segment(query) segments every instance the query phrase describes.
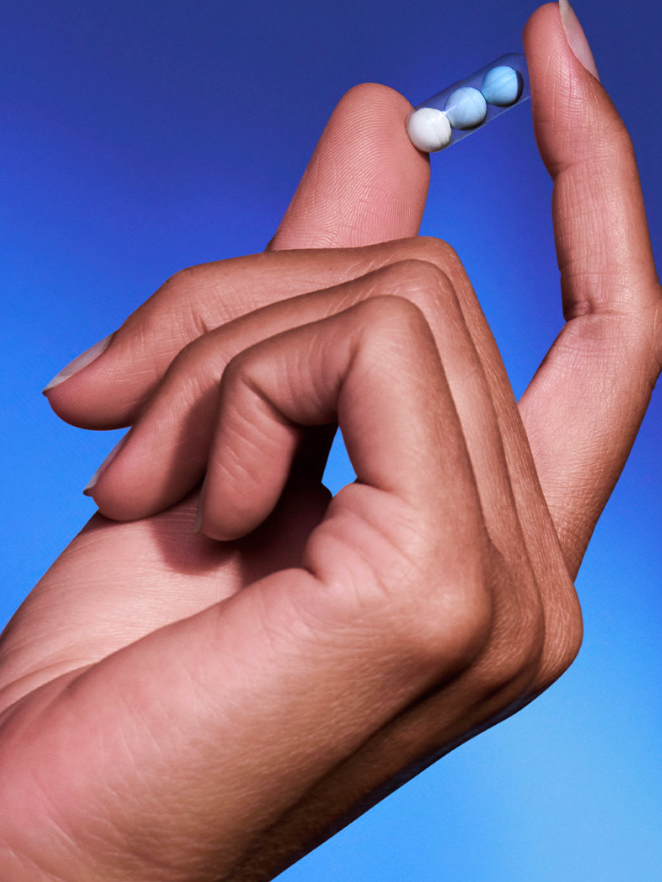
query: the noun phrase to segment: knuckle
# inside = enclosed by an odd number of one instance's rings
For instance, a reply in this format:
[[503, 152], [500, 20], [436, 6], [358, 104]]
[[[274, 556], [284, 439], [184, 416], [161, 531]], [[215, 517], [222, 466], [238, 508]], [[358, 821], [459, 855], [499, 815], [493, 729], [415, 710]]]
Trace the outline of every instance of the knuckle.
[[422, 667], [450, 674], [466, 669], [482, 651], [489, 639], [494, 620], [493, 597], [486, 571], [486, 560], [472, 535], [469, 548], [463, 554], [461, 540], [455, 549], [440, 548], [438, 538], [423, 539], [404, 549], [405, 559], [411, 563], [409, 570], [394, 578], [395, 568], [389, 572], [389, 584], [397, 586], [383, 592], [385, 615], [398, 623], [393, 626], [403, 655], [414, 660]]
[[204, 265], [196, 265], [180, 269], [167, 279], [161, 289], [187, 290], [196, 286], [200, 281], [201, 275], [205, 268]]
[[458, 579], [448, 578], [425, 586], [419, 581], [411, 592], [405, 591], [394, 598], [392, 588], [375, 592], [379, 602], [374, 619], [380, 632], [385, 635], [393, 653], [419, 671], [431, 673], [432, 677], [456, 675], [470, 667], [488, 642], [493, 620], [492, 598], [482, 577], [474, 578], [466, 575]]
[[433, 333], [424, 312], [413, 302], [402, 296], [381, 294], [372, 297], [357, 306], [356, 342], [359, 359], [355, 366], [360, 363], [364, 369], [371, 371], [381, 365], [380, 371], [386, 370], [386, 365], [399, 364], [414, 353], [428, 351], [435, 346]]
[[541, 689], [546, 689], [562, 676], [575, 660], [581, 648], [583, 636], [583, 629], [581, 617], [568, 623], [568, 629], [562, 640], [558, 641], [545, 652], [544, 662], [541, 669], [537, 686]]
[[600, 144], [599, 149], [614, 162], [627, 162], [631, 167], [636, 164], [635, 151], [631, 136], [622, 118], [614, 107], [610, 107], [607, 114], [599, 113], [596, 127], [600, 135], [594, 143]]
[[[330, 522], [326, 534], [320, 533], [308, 546], [308, 560], [314, 572], [327, 589], [322, 595], [325, 621], [332, 619], [354, 623], [370, 636], [369, 643], [380, 648], [380, 657], [393, 659], [397, 666], [430, 681], [459, 673], [469, 667], [487, 643], [493, 626], [494, 609], [488, 570], [489, 549], [474, 532], [468, 532], [451, 545], [441, 537], [438, 525], [422, 524], [419, 512], [412, 510], [405, 518], [400, 504], [394, 517], [386, 499], [380, 517], [362, 522], [360, 531], [353, 528], [349, 540], [343, 518]], [[357, 497], [355, 485], [348, 485], [342, 492], [346, 504]], [[365, 553], [365, 539], [370, 539], [371, 555]], [[397, 534], [393, 534], [392, 525], [397, 520]]]
[[[154, 306], [167, 307], [171, 314], [171, 324], [187, 329], [187, 336], [193, 338], [201, 336], [231, 320], [236, 317], [231, 301], [225, 294], [228, 290], [227, 277], [227, 261], [195, 265], [181, 269], [169, 278], [154, 295]], [[154, 320], [161, 322], [162, 318], [155, 311]]]
[[249, 399], [255, 395], [266, 403], [269, 396], [267, 391], [274, 377], [274, 363], [265, 354], [264, 348], [258, 344], [242, 350], [232, 355], [225, 365], [220, 378], [220, 394], [224, 401], [233, 403], [235, 407], [243, 400], [246, 392], [250, 391]]
[[254, 359], [253, 354], [249, 348], [240, 352], [232, 356], [226, 364], [222, 374], [221, 383], [224, 391], [235, 388], [240, 384], [246, 381], [249, 376]]
[[205, 403], [208, 395], [213, 394], [223, 370], [223, 364], [216, 358], [212, 361], [208, 358], [203, 337], [187, 343], [174, 358], [166, 370], [156, 394], [150, 398], [145, 407], [142, 416], [161, 414], [160, 419], [170, 420], [175, 414], [180, 415], [190, 412], [197, 404], [200, 408]]
[[204, 344], [204, 338], [197, 338], [185, 344], [175, 356], [169, 366], [167, 373], [172, 374], [182, 372], [188, 372], [195, 370], [203, 352]]
[[408, 636], [409, 652], [414, 651], [421, 661], [449, 672], [456, 672], [468, 668], [485, 647], [492, 629], [494, 611], [492, 597], [483, 573], [465, 573], [459, 579], [445, 580], [442, 585], [436, 584], [433, 591], [426, 592], [419, 603], [414, 604], [413, 615]]
[[386, 324], [390, 320], [403, 322], [406, 327], [416, 326], [423, 316], [430, 317], [445, 303], [456, 297], [452, 282], [443, 270], [434, 264], [416, 259], [404, 259], [380, 271], [365, 303], [368, 314], [379, 322], [380, 316]]
[[428, 237], [419, 237], [416, 245], [421, 259], [436, 263], [441, 266], [453, 268], [462, 265], [456, 251], [449, 243], [444, 240], [434, 237], [426, 236]]
[[581, 609], [572, 581], [568, 575], [565, 584], [556, 584], [555, 589], [556, 600], [552, 616], [548, 617], [541, 667], [536, 688], [545, 689], [558, 679], [570, 666], [578, 655], [583, 639], [583, 623]]
[[440, 269], [451, 279], [457, 279], [460, 274], [464, 275], [465, 271], [461, 261], [455, 249], [447, 242], [435, 237], [425, 237], [421, 236], [407, 240], [403, 243], [407, 257], [436, 265]]
[[503, 690], [515, 685], [518, 693], [525, 691], [535, 680], [539, 673], [545, 640], [545, 621], [541, 603], [530, 599], [518, 605], [516, 611], [509, 616], [509, 620], [505, 626], [503, 639], [495, 643], [496, 650], [492, 658], [489, 670], [490, 685], [492, 689]]
[[448, 313], [451, 306], [454, 312], [460, 307], [453, 270], [441, 261], [429, 260], [419, 256], [405, 257], [379, 271], [370, 292], [372, 298], [382, 295], [401, 298], [415, 305], [429, 319]]
[[545, 611], [536, 580], [528, 567], [523, 571], [519, 567], [517, 573], [503, 561], [499, 552], [493, 550], [490, 578], [494, 605], [493, 626], [478, 675], [479, 689], [485, 695], [505, 694], [510, 701], [526, 694], [539, 677], [547, 643]]
[[421, 309], [409, 299], [397, 293], [387, 293], [383, 291], [358, 304], [355, 309], [370, 338], [378, 338], [384, 334], [388, 335], [400, 333], [408, 333], [413, 329], [427, 323]]
[[397, 292], [402, 292], [402, 296], [411, 299], [419, 293], [426, 297], [432, 295], [437, 296], [440, 289], [453, 289], [451, 279], [442, 267], [434, 262], [416, 257], [401, 260], [389, 266], [386, 272], [389, 284], [394, 286]]

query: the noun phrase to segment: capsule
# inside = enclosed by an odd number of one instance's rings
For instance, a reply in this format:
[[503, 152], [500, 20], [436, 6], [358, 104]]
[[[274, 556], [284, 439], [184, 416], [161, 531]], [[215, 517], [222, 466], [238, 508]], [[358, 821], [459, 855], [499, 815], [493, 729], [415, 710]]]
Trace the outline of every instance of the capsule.
[[525, 56], [516, 52], [503, 56], [465, 79], [453, 84], [413, 109], [407, 118], [407, 132], [414, 146], [424, 152], [438, 152], [476, 131], [504, 112], [530, 98], [529, 78]]

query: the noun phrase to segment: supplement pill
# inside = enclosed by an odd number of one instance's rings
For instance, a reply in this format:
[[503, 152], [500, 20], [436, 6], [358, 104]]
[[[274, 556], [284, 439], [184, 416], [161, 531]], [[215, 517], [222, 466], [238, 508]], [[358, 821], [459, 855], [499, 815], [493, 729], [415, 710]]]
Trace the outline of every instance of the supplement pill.
[[412, 142], [420, 151], [433, 152], [442, 150], [483, 127], [493, 119], [530, 98], [530, 90], [526, 60], [523, 54], [511, 53], [500, 58], [463, 80], [453, 84], [414, 108], [407, 118], [407, 131]]
[[519, 98], [523, 85], [521, 74], [513, 68], [508, 66], [499, 66], [491, 69], [485, 76], [481, 90], [482, 94], [487, 102], [499, 106], [506, 107], [515, 103]]
[[450, 94], [445, 110], [452, 127], [460, 130], [475, 128], [484, 122], [487, 112], [487, 103], [481, 92], [471, 87], [461, 87]]
[[423, 107], [413, 113], [408, 121], [408, 134], [413, 144], [420, 150], [426, 152], [435, 152], [443, 149], [451, 143], [452, 129], [451, 124], [446, 113], [435, 108]]

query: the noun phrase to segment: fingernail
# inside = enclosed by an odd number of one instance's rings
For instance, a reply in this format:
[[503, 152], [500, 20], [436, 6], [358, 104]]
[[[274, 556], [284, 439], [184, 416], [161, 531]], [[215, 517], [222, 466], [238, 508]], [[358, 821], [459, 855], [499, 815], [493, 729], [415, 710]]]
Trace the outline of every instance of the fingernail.
[[113, 334], [111, 334], [88, 349], [73, 360], [54, 377], [45, 387], [42, 391], [45, 394], [83, 369], [100, 356], [107, 349]]
[[117, 456], [125, 442], [128, 436], [127, 432], [120, 440], [111, 450], [101, 464], [85, 487], [83, 493], [88, 496], [92, 496], [91, 492], [97, 482], [100, 475], [110, 464]]
[[568, 0], [559, 0], [559, 6], [562, 24], [568, 43], [574, 54], [583, 66], [599, 81], [600, 79], [590, 46], [577, 16]]

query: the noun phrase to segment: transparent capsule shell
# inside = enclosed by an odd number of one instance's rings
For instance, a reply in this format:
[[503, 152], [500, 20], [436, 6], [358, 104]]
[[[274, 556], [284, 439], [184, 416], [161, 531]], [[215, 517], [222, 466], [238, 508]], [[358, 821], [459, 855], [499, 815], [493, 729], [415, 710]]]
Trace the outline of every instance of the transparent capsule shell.
[[477, 71], [470, 76], [451, 85], [415, 107], [410, 113], [407, 120], [407, 130], [410, 138], [417, 148], [426, 152], [438, 152], [482, 128], [495, 118], [530, 98], [530, 87], [525, 55], [518, 53], [509, 53]]

